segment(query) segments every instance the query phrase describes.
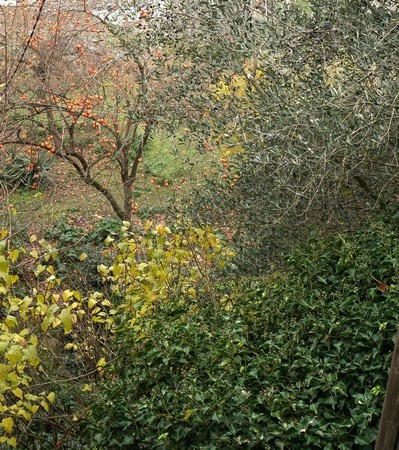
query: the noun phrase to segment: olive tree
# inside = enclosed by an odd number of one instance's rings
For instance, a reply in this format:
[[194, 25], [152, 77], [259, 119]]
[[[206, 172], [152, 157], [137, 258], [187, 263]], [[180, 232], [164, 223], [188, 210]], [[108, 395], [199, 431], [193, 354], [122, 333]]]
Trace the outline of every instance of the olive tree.
[[188, 53], [197, 66], [209, 72], [210, 88], [204, 91], [200, 101], [208, 103], [208, 114], [204, 116], [201, 131], [208, 135], [209, 143], [221, 151], [222, 184], [212, 180], [213, 190], [200, 192], [199, 208], [205, 216], [216, 218], [231, 229], [255, 265], [268, 263], [272, 250], [307, 233], [310, 227], [353, 227], [368, 214], [396, 200], [398, 167], [398, 80], [396, 64], [398, 53], [396, 34], [399, 12], [395, 2], [302, 0], [273, 3], [267, 11], [258, 9], [253, 2], [235, 1], [196, 2], [196, 7], [185, 5], [193, 11], [189, 16], [180, 1], [174, 13], [183, 23], [194, 19], [190, 41], [179, 42], [179, 51]]

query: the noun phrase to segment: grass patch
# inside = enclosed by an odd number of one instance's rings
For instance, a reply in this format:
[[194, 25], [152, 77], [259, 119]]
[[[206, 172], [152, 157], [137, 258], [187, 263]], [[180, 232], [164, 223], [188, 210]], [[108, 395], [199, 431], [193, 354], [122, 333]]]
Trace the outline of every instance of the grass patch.
[[165, 131], [161, 130], [153, 138], [144, 159], [144, 163], [145, 173], [158, 178], [161, 182], [168, 181], [176, 181], [187, 174], [192, 168], [197, 166], [200, 161], [200, 154], [194, 150], [188, 143], [183, 141], [180, 135], [172, 137]]

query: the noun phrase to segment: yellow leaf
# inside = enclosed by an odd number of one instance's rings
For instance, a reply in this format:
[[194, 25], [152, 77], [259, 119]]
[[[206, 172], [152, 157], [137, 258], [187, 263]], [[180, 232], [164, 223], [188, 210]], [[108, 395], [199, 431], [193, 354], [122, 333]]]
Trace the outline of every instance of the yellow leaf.
[[0, 243], [0, 254], [4, 255], [7, 249], [7, 241], [5, 240], [1, 240]]
[[14, 336], [14, 342], [20, 346], [25, 347], [27, 346], [27, 341], [21, 336], [17, 334], [15, 335]]
[[74, 293], [68, 289], [64, 291], [62, 295], [63, 300], [66, 301], [70, 298], [73, 297]]
[[92, 391], [92, 387], [88, 384], [85, 384], [83, 388], [82, 387], [82, 392], [88, 392]]
[[217, 239], [215, 235], [213, 234], [209, 234], [208, 236], [208, 240], [211, 245], [214, 246], [217, 244]]
[[18, 363], [22, 361], [22, 350], [20, 346], [18, 345], [12, 345], [8, 350], [5, 355], [6, 359], [13, 365]]
[[40, 404], [47, 413], [49, 410], [49, 405], [47, 401], [46, 400], [42, 400], [40, 403]]
[[24, 355], [30, 364], [34, 367], [38, 366], [40, 364], [40, 360], [38, 357], [37, 351], [37, 347], [34, 345], [30, 345], [23, 351]]
[[93, 323], [104, 323], [104, 319], [101, 318], [97, 316], [93, 316], [91, 320], [92, 320]]
[[54, 403], [55, 398], [55, 394], [54, 392], [50, 392], [47, 396], [47, 400], [51, 403]]
[[83, 262], [84, 261], [87, 259], [88, 255], [86, 253], [82, 253], [79, 257], [79, 260]]
[[103, 358], [101, 358], [97, 363], [97, 367], [103, 367], [107, 364], [105, 359]]
[[65, 333], [69, 333], [71, 331], [72, 327], [72, 318], [71, 314], [69, 310], [65, 308], [65, 309], [62, 310], [59, 315], [59, 319], [64, 327]]
[[[35, 274], [36, 277], [42, 273], [46, 270], [46, 266], [45, 266], [41, 264], [39, 264], [36, 269]], [[31, 256], [36, 257], [32, 255], [33, 251], [32, 253], [31, 251]], [[36, 254], [37, 255], [37, 252], [35, 252]], [[39, 256], [35, 256], [37, 257]]]
[[76, 350], [78, 348], [76, 344], [72, 343], [69, 343], [65, 345], [65, 349], [68, 350]]
[[15, 263], [17, 260], [19, 256], [19, 251], [16, 249], [14, 249], [14, 251], [13, 249], [8, 257], [9, 260], [13, 263]]
[[14, 389], [13, 388], [12, 392], [15, 396], [22, 400], [24, 395], [22, 389], [21, 389], [18, 387]]
[[52, 322], [52, 327], [55, 328], [56, 328], [61, 324], [61, 320], [57, 318]]
[[34, 414], [39, 410], [39, 406], [36, 404], [32, 406], [32, 413]]
[[11, 285], [15, 284], [19, 279], [19, 276], [18, 275], [14, 275], [9, 277], [9, 281]]
[[8, 372], [6, 380], [13, 386], [17, 386], [21, 381], [17, 374], [14, 372]]
[[187, 292], [191, 297], [196, 298], [197, 292], [196, 294], [196, 290], [192, 287], [190, 287], [187, 291]]
[[38, 344], [38, 339], [36, 335], [32, 335], [29, 340], [29, 343], [35, 346], [39, 345]]
[[30, 334], [31, 330], [29, 328], [25, 328], [23, 329], [19, 332], [19, 336], [25, 337], [26, 336]]
[[105, 239], [104, 243], [107, 245], [111, 244], [114, 240], [114, 239], [109, 236]]
[[14, 426], [14, 421], [12, 417], [8, 417], [3, 419], [2, 418], [1, 425], [4, 430], [6, 434], [11, 434]]
[[102, 265], [98, 265], [97, 268], [98, 273], [102, 276], [106, 276], [108, 273], [108, 269], [105, 265], [101, 264]]
[[97, 300], [93, 298], [90, 298], [88, 301], [88, 305], [89, 309], [93, 309], [96, 304], [97, 304]]
[[17, 441], [15, 437], [11, 437], [7, 439], [7, 444], [12, 447], [15, 448], [17, 447]]
[[29, 421], [32, 417], [32, 414], [28, 411], [24, 409], [20, 409], [17, 411], [17, 415], [24, 417], [24, 419]]
[[0, 355], [3, 355], [7, 349], [9, 345], [9, 340], [4, 340], [6, 341], [0, 341]]
[[4, 320], [4, 322], [7, 327], [11, 329], [16, 327], [18, 324], [17, 318], [13, 316], [8, 315]]
[[30, 243], [34, 243], [37, 239], [37, 236], [35, 235], [31, 235], [29, 241], [30, 239]]

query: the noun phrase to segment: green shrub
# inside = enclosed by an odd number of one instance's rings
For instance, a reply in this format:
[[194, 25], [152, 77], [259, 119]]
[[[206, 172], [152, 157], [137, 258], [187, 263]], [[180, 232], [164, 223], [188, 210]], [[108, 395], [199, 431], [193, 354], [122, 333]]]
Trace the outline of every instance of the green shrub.
[[121, 223], [120, 220], [113, 218], [104, 218], [97, 224], [94, 227], [87, 235], [87, 241], [98, 245], [102, 245], [107, 237], [111, 235], [114, 236], [119, 236], [120, 234]]
[[51, 161], [48, 155], [39, 152], [29, 155], [23, 155], [15, 154], [11, 155], [11, 161], [4, 166], [0, 174], [0, 182], [4, 182], [6, 186], [13, 188], [28, 189], [34, 189], [47, 187], [50, 181], [49, 172], [51, 168]]
[[87, 291], [93, 289], [102, 289], [104, 288], [98, 275], [97, 266], [110, 261], [104, 256], [105, 245], [104, 240], [111, 235], [117, 237], [120, 233], [121, 224], [119, 220], [110, 218], [103, 219], [90, 230], [79, 228], [67, 223], [65, 216], [52, 228], [45, 233], [45, 238], [53, 242], [58, 251], [58, 257], [56, 263], [58, 275], [71, 286], [79, 290]]
[[86, 429], [87, 445], [100, 449], [141, 448], [237, 449], [241, 448], [276, 449], [372, 449], [376, 436], [376, 429], [381, 410], [394, 335], [399, 322], [398, 281], [399, 248], [395, 224], [380, 221], [351, 236], [340, 235], [325, 239], [314, 237], [308, 245], [293, 252], [289, 259], [291, 271], [247, 283], [219, 304], [197, 309], [183, 297], [160, 305], [156, 312], [135, 322], [135, 327], [119, 326], [116, 335], [116, 362], [108, 368], [106, 379], [92, 405]]
[[[30, 249], [10, 245], [8, 233], [0, 229], [0, 295], [1, 299], [0, 340], [0, 447], [5, 449], [14, 448], [20, 449], [31, 448], [49, 449], [52, 441], [52, 448], [58, 448], [57, 438], [63, 431], [55, 429], [59, 419], [68, 408], [57, 404], [58, 382], [59, 378], [73, 379], [83, 381], [84, 374], [76, 378], [68, 363], [63, 343], [76, 335], [75, 327], [81, 331], [81, 319], [86, 317], [86, 303], [79, 292], [63, 288], [56, 274], [53, 263], [57, 257], [57, 251], [44, 241], [38, 241], [36, 236], [30, 236]], [[74, 394], [79, 395], [80, 389], [69, 389], [70, 400], [70, 404], [77, 405], [78, 401]], [[67, 429], [74, 425], [72, 420], [67, 424], [69, 417], [64, 417], [63, 430]], [[76, 382], [72, 388], [80, 386]]]

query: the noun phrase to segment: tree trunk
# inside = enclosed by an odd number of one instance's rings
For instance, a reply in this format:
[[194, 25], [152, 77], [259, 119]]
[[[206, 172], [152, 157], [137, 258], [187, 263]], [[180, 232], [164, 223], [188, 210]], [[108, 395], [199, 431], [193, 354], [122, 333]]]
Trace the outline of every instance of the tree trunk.
[[395, 344], [387, 385], [386, 393], [383, 408], [375, 450], [399, 450], [399, 330], [397, 331]]
[[132, 181], [130, 180], [125, 182], [124, 182], [123, 186], [124, 196], [124, 215], [123, 220], [130, 222], [132, 218], [132, 208], [133, 204], [132, 197]]

